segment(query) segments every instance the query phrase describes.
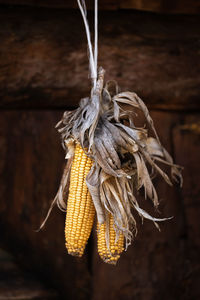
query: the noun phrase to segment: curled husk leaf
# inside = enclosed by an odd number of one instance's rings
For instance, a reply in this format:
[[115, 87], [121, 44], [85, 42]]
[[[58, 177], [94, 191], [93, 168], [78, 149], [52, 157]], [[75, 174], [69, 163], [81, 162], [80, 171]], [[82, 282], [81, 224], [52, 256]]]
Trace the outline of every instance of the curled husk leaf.
[[[116, 234], [123, 233], [126, 240], [126, 248], [131, 242], [133, 233], [137, 231], [136, 226], [136, 221], [133, 214], [134, 210], [142, 217], [153, 221], [158, 227], [157, 222], [166, 220], [166, 218], [162, 219], [158, 219], [151, 216], [140, 207], [136, 198], [138, 191], [142, 188], [144, 189], [145, 197], [150, 198], [156, 208], [159, 204], [156, 190], [152, 180], [159, 173], [170, 186], [172, 182], [168, 175], [158, 166], [157, 161], [166, 165], [171, 168], [171, 177], [173, 181], [178, 181], [182, 185], [181, 167], [174, 164], [172, 158], [166, 150], [161, 144], [154, 126], [153, 121], [145, 104], [135, 93], [129, 92], [118, 93], [118, 88], [116, 83], [112, 81], [107, 82], [104, 87], [104, 70], [100, 68], [96, 89], [92, 90], [91, 97], [82, 99], [77, 109], [73, 111], [66, 111], [62, 119], [57, 125], [58, 130], [61, 134], [62, 144], [66, 151], [68, 160], [68, 165], [64, 173], [59, 190], [54, 201], [62, 209], [66, 209], [66, 191], [69, 184], [70, 161], [73, 157], [75, 143], [80, 143], [83, 148], [88, 150], [86, 154], [92, 158], [94, 163], [86, 179], [87, 185], [92, 197], [96, 211], [99, 224], [106, 222], [108, 213], [112, 214], [114, 219]], [[135, 121], [137, 113], [142, 113], [146, 122], [143, 127], [137, 127]]]

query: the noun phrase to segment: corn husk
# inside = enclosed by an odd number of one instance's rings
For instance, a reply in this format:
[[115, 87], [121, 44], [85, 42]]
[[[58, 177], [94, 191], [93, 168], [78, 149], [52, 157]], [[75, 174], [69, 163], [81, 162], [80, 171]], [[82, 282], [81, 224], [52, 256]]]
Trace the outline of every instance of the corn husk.
[[[88, 150], [86, 154], [92, 158], [94, 163], [86, 179], [86, 182], [94, 203], [99, 224], [107, 222], [109, 212], [113, 215], [117, 237], [121, 231], [126, 239], [126, 248], [130, 244], [134, 235], [137, 231], [135, 213], [137, 213], [143, 218], [152, 220], [158, 228], [157, 222], [168, 220], [168, 218], [159, 219], [151, 216], [141, 208], [137, 200], [137, 195], [139, 190], [144, 189], [145, 198], [149, 198], [157, 209], [159, 203], [158, 196], [153, 183], [153, 178], [159, 174], [170, 186], [174, 182], [179, 182], [182, 186], [181, 167], [174, 164], [172, 158], [165, 148], [162, 146], [154, 126], [153, 121], [145, 104], [135, 93], [129, 92], [123, 92], [119, 93], [117, 84], [111, 80], [104, 85], [104, 70], [100, 67], [96, 90], [91, 91], [91, 97], [85, 98], [81, 100], [78, 108], [73, 111], [66, 111], [61, 120], [56, 126], [61, 136], [63, 146], [66, 151], [66, 157], [68, 160], [68, 164], [64, 172], [59, 189], [52, 206], [57, 202], [60, 209], [66, 210], [66, 195], [69, 184], [69, 177], [71, 162], [73, 158], [75, 143], [80, 143], [83, 148]], [[137, 112], [144, 116], [144, 123], [142, 127], [136, 127]], [[172, 171], [170, 176], [160, 168], [160, 164], [164, 164]], [[107, 232], [106, 237], [108, 245], [109, 233]]]

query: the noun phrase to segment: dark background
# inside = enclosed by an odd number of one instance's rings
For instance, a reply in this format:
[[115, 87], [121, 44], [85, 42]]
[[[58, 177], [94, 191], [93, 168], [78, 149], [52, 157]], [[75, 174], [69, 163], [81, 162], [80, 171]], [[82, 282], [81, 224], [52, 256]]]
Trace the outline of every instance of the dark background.
[[[200, 135], [200, 1], [132, 0], [100, 1], [99, 26], [99, 62], [106, 70], [106, 79], [115, 79], [123, 90], [135, 91], [146, 103], [150, 111], [163, 144], [173, 156], [176, 162], [184, 167], [183, 175], [184, 183], [183, 188], [167, 186], [160, 178], [155, 181], [160, 197], [160, 217], [174, 215], [173, 219], [162, 224], [160, 233], [150, 221], [139, 222], [139, 233], [127, 252], [123, 253], [116, 267], [107, 265], [101, 261], [97, 253], [95, 228], [89, 242], [84, 257], [79, 259], [69, 256], [64, 246], [64, 214], [55, 208], [45, 228], [39, 233], [35, 231], [40, 225], [57, 190], [64, 165], [64, 153], [60, 144], [60, 138], [54, 127], [61, 117], [64, 110], [77, 107], [79, 100], [89, 94], [88, 63], [86, 52], [87, 48], [85, 34], [80, 14], [74, 1], [29, 0], [23, 1], [18, 0], [8, 1], [0, 0], [0, 197], [0, 246], [11, 254], [19, 266], [34, 277], [37, 282], [43, 282], [49, 292], [45, 294], [37, 284], [30, 285], [29, 290], [22, 274], [17, 277], [21, 288], [21, 299], [55, 299], [55, 293], [48, 288], [53, 288], [61, 299], [124, 300], [155, 300], [200, 299], [199, 279], [200, 275], [200, 206], [199, 167]], [[2, 254], [3, 268], [0, 263], [0, 299], [12, 299], [8, 296], [13, 287], [16, 273], [10, 267], [10, 259]], [[150, 202], [141, 200], [142, 207], [155, 214]], [[39, 289], [38, 295], [31, 296], [32, 289]], [[88, 14], [91, 22], [92, 10]], [[8, 281], [12, 274], [13, 282]], [[92, 8], [90, 0], [88, 6]]]

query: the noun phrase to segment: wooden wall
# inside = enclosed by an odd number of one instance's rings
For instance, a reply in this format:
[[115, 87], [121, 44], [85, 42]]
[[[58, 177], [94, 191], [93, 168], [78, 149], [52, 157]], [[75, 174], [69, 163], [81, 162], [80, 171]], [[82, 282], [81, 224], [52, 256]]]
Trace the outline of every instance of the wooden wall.
[[[199, 249], [200, 245], [199, 228], [199, 172], [198, 154], [200, 149], [199, 129], [195, 130], [191, 125], [198, 122], [200, 114], [175, 113], [152, 111], [154, 120], [162, 141], [175, 158], [176, 162], [184, 166], [184, 186], [181, 190], [177, 187], [170, 188], [159, 179], [156, 184], [161, 200], [160, 211], [162, 212], [161, 216], [174, 216], [174, 220], [161, 224], [161, 233], [157, 230], [151, 222], [145, 221], [142, 227], [140, 220], [139, 233], [133, 244], [122, 256], [117, 266], [113, 267], [102, 262], [97, 255], [96, 242], [96, 232], [95, 229], [84, 259], [78, 260], [68, 255], [64, 247], [64, 214], [55, 208], [44, 230], [38, 233], [34, 231], [40, 225], [57, 190], [64, 162], [64, 155], [59, 142], [59, 137], [53, 127], [62, 115], [62, 111], [44, 110], [40, 111], [24, 110], [1, 112], [0, 136], [1, 148], [1, 161], [0, 170], [2, 179], [0, 184], [1, 196], [0, 214], [1, 218], [1, 242], [27, 267], [42, 274], [53, 286], [58, 287], [63, 291], [68, 299], [157, 299], [198, 299], [199, 295], [198, 285], [199, 267]], [[141, 205], [155, 214], [150, 204], [143, 201]]]
[[[126, 0], [99, 0], [99, 9], [110, 9], [114, 10], [121, 9], [132, 9], [148, 11], [168, 13], [194, 14], [200, 13], [200, 0], [189, 0], [191, 1], [183, 0]], [[77, 0], [59, 0], [55, 1], [51, 0], [36, 0], [38, 1], [32, 0], [0, 0], [0, 4], [13, 5], [27, 5], [41, 7], [70, 8], [77, 8]], [[93, 8], [94, 1], [90, 0], [86, 2], [88, 8]]]
[[[99, 18], [99, 62], [106, 70], [106, 80], [115, 79], [123, 90], [134, 90], [148, 103], [149, 107], [156, 109], [195, 109], [199, 106], [200, 67], [199, 52], [200, 20], [199, 16], [175, 16], [157, 15], [132, 11], [122, 11], [120, 12], [101, 12]], [[0, 16], [2, 24], [0, 28], [0, 95], [1, 99], [0, 108], [35, 108], [39, 107], [46, 108], [52, 108], [75, 107], [78, 103], [80, 98], [89, 94], [90, 84], [88, 77], [88, 60], [86, 52], [87, 48], [85, 34], [81, 18], [79, 12], [74, 11], [37, 8], [39, 9], [19, 7], [7, 8], [3, 7], [0, 12]]]
[[[71, 11], [42, 8], [8, 7], [1, 8], [0, 47], [0, 172], [0, 217], [1, 235], [0, 244], [11, 251], [23, 266], [35, 272], [63, 293], [62, 299], [122, 300], [181, 299], [198, 299], [200, 295], [198, 280], [200, 275], [199, 260], [200, 241], [199, 174], [200, 129], [199, 118], [200, 114], [199, 97], [199, 72], [200, 68], [199, 47], [200, 30], [198, 16], [170, 16], [130, 11], [102, 12], [100, 24], [100, 62], [107, 70], [107, 79], [116, 79], [123, 90], [136, 91], [148, 103], [162, 142], [173, 155], [177, 163], [184, 166], [184, 185], [182, 189], [176, 187], [170, 188], [158, 178], [156, 184], [161, 199], [160, 216], [174, 216], [173, 220], [161, 224], [161, 233], [148, 220], [139, 225], [139, 232], [133, 244], [122, 256], [117, 266], [113, 267], [101, 262], [97, 254], [95, 229], [89, 242], [84, 259], [76, 259], [68, 255], [64, 247], [64, 214], [57, 209], [54, 210], [44, 230], [39, 233], [35, 231], [39, 226], [57, 190], [64, 163], [64, 153], [60, 145], [60, 138], [53, 126], [61, 117], [64, 109], [77, 106], [79, 99], [89, 92], [88, 70], [85, 38], [79, 14]], [[154, 213], [150, 203], [141, 200], [141, 206]]]

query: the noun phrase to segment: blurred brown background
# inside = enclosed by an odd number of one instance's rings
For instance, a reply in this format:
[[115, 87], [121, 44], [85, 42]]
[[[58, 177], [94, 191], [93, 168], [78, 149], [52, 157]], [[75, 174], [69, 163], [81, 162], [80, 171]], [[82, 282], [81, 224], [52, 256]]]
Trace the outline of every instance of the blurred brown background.
[[[200, 277], [200, 206], [199, 170], [200, 136], [200, 1], [133, 0], [127, 1], [118, 0], [100, 1], [99, 26], [99, 64], [107, 70], [106, 79], [115, 79], [123, 90], [135, 91], [146, 103], [150, 110], [162, 142], [178, 164], [184, 166], [184, 184], [182, 190], [178, 187], [169, 187], [159, 178], [156, 182], [161, 201], [160, 207], [161, 217], [174, 215], [173, 220], [161, 224], [161, 232], [157, 231], [153, 224], [148, 221], [139, 222], [139, 234], [115, 267], [102, 263], [97, 254], [95, 229], [89, 242], [83, 259], [76, 259], [68, 255], [64, 246], [64, 214], [55, 208], [45, 228], [39, 233], [35, 232], [42, 221], [57, 190], [64, 164], [64, 153], [60, 144], [60, 138], [54, 127], [65, 109], [75, 108], [81, 98], [87, 96], [89, 92], [87, 49], [85, 34], [80, 14], [75, 1], [27, 0], [0, 0], [0, 127], [0, 219], [1, 231], [0, 246], [11, 254], [15, 262], [35, 279], [28, 285], [24, 279], [27, 275], [19, 275], [6, 255], [0, 253], [0, 299], [70, 299], [115, 300], [200, 299], [199, 281]], [[154, 210], [148, 201], [143, 201], [141, 206], [154, 214]], [[21, 289], [13, 283], [16, 277]], [[45, 283], [43, 288], [35, 282]], [[88, 16], [92, 22], [92, 10]], [[39, 292], [31, 294], [32, 289]], [[87, 5], [92, 8], [90, 0]], [[9, 281], [12, 274], [13, 282]]]

